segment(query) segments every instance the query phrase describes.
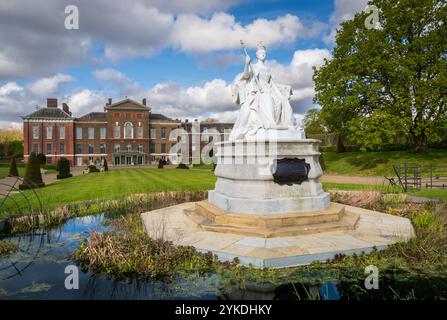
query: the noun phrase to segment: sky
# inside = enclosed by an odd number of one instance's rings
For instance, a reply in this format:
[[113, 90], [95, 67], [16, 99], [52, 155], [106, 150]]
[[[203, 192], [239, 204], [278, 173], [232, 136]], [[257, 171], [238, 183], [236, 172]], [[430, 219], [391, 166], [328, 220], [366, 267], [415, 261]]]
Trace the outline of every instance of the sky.
[[[234, 77], [243, 70], [244, 56], [240, 44], [243, 39], [253, 62], [257, 45], [261, 40], [267, 48], [267, 61], [276, 82], [291, 85], [293, 89], [291, 104], [298, 119], [313, 106], [314, 86], [312, 79], [313, 67], [320, 67], [326, 59], [330, 59], [336, 31], [342, 21], [352, 18], [355, 13], [365, 9], [367, 0], [293, 0], [289, 1], [269, 0], [87, 0], [0, 0], [0, 128], [21, 126], [21, 116], [31, 113], [39, 107], [46, 107], [46, 98], [56, 98], [68, 104], [75, 117], [94, 111], [102, 111], [108, 98], [118, 101], [126, 97], [139, 101], [146, 97], [153, 113], [161, 113], [172, 118], [205, 119], [211, 117], [228, 123], [236, 119], [238, 106], [232, 102], [231, 87]], [[68, 15], [64, 8], [73, 4], [79, 9], [79, 29], [67, 29], [64, 24]]]

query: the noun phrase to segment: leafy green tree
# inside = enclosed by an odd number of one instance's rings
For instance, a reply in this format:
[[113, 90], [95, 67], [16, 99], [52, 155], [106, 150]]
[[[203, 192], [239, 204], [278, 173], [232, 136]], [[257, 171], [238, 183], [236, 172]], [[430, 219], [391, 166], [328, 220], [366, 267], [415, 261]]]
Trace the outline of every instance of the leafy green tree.
[[312, 108], [307, 111], [304, 117], [304, 127], [306, 135], [318, 134], [322, 134], [327, 132], [327, 129], [321, 116], [321, 112], [320, 110], [316, 108]]
[[9, 171], [9, 176], [12, 177], [18, 177], [19, 175], [17, 166], [15, 157], [14, 156], [11, 160]]
[[40, 164], [39, 160], [34, 152], [29, 155], [28, 161], [26, 165], [25, 174], [23, 182], [20, 186], [19, 184], [19, 189], [26, 189], [37, 188], [45, 186], [43, 182], [41, 173], [40, 168]]
[[8, 142], [8, 155], [9, 157], [13, 157], [22, 158], [24, 149], [23, 146], [23, 141], [19, 140], [15, 140]]
[[442, 139], [437, 128], [445, 124], [447, 85], [447, 3], [441, 0], [373, 0], [368, 3], [379, 8], [379, 28], [365, 28], [365, 20], [369, 14], [365, 12], [357, 14], [353, 20], [344, 22], [336, 37], [336, 45], [333, 51], [333, 59], [325, 61], [323, 67], [315, 71], [314, 78], [316, 89], [315, 102], [322, 106], [322, 117], [330, 130], [339, 134], [342, 139], [347, 137], [364, 149], [380, 149], [382, 145], [392, 142], [396, 137], [407, 136], [417, 152], [427, 147], [428, 135], [433, 142]]

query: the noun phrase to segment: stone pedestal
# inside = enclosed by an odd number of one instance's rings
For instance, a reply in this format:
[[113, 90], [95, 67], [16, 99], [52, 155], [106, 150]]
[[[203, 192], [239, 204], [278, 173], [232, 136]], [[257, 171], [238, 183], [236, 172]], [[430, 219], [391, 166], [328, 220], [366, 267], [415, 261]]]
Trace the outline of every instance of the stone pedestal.
[[[330, 203], [329, 194], [323, 191], [322, 186], [319, 179], [323, 173], [319, 162], [318, 140], [310, 139], [297, 139], [289, 136], [267, 137], [265, 141], [258, 136], [257, 139], [229, 141], [216, 144], [217, 150], [217, 165], [215, 171], [217, 178], [215, 189], [209, 191], [208, 202], [227, 212], [250, 214], [280, 214], [294, 212], [305, 212], [320, 211], [328, 208]], [[304, 160], [309, 169], [305, 180], [288, 183], [278, 183], [273, 176], [278, 170], [278, 163], [284, 159]], [[295, 173], [291, 170], [290, 174], [293, 181]]]

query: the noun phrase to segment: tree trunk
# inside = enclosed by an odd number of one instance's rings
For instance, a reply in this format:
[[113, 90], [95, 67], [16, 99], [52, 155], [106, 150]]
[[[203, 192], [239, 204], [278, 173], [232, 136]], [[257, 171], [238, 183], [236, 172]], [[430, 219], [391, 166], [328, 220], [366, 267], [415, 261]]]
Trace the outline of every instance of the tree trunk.
[[338, 135], [337, 142], [337, 151], [335, 152], [339, 153], [343, 153], [346, 152], [346, 149], [343, 143], [343, 141], [341, 135]]
[[425, 132], [423, 132], [418, 135], [414, 135], [413, 133], [413, 140], [414, 148], [416, 152], [422, 152], [426, 150], [427, 146], [427, 140], [425, 134]]

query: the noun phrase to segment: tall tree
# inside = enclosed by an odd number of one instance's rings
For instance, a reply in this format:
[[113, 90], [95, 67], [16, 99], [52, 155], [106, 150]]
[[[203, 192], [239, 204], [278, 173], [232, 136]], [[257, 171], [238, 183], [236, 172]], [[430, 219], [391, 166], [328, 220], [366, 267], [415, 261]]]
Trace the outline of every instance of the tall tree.
[[322, 134], [327, 132], [327, 131], [322, 118], [321, 119], [321, 114], [320, 110], [316, 108], [308, 109], [304, 117], [304, 128], [306, 135], [317, 134]]
[[368, 3], [379, 8], [379, 28], [366, 29], [365, 20], [369, 14], [365, 12], [357, 14], [353, 20], [344, 22], [337, 35], [332, 59], [327, 61], [314, 75], [316, 90], [315, 102], [322, 105], [322, 116], [331, 130], [357, 143], [364, 149], [379, 149], [382, 145], [395, 142], [396, 137], [407, 136], [418, 152], [426, 148], [428, 135], [434, 141], [442, 139], [437, 128], [445, 125], [447, 108], [446, 104], [447, 88], [447, 3], [441, 0], [373, 0]]

